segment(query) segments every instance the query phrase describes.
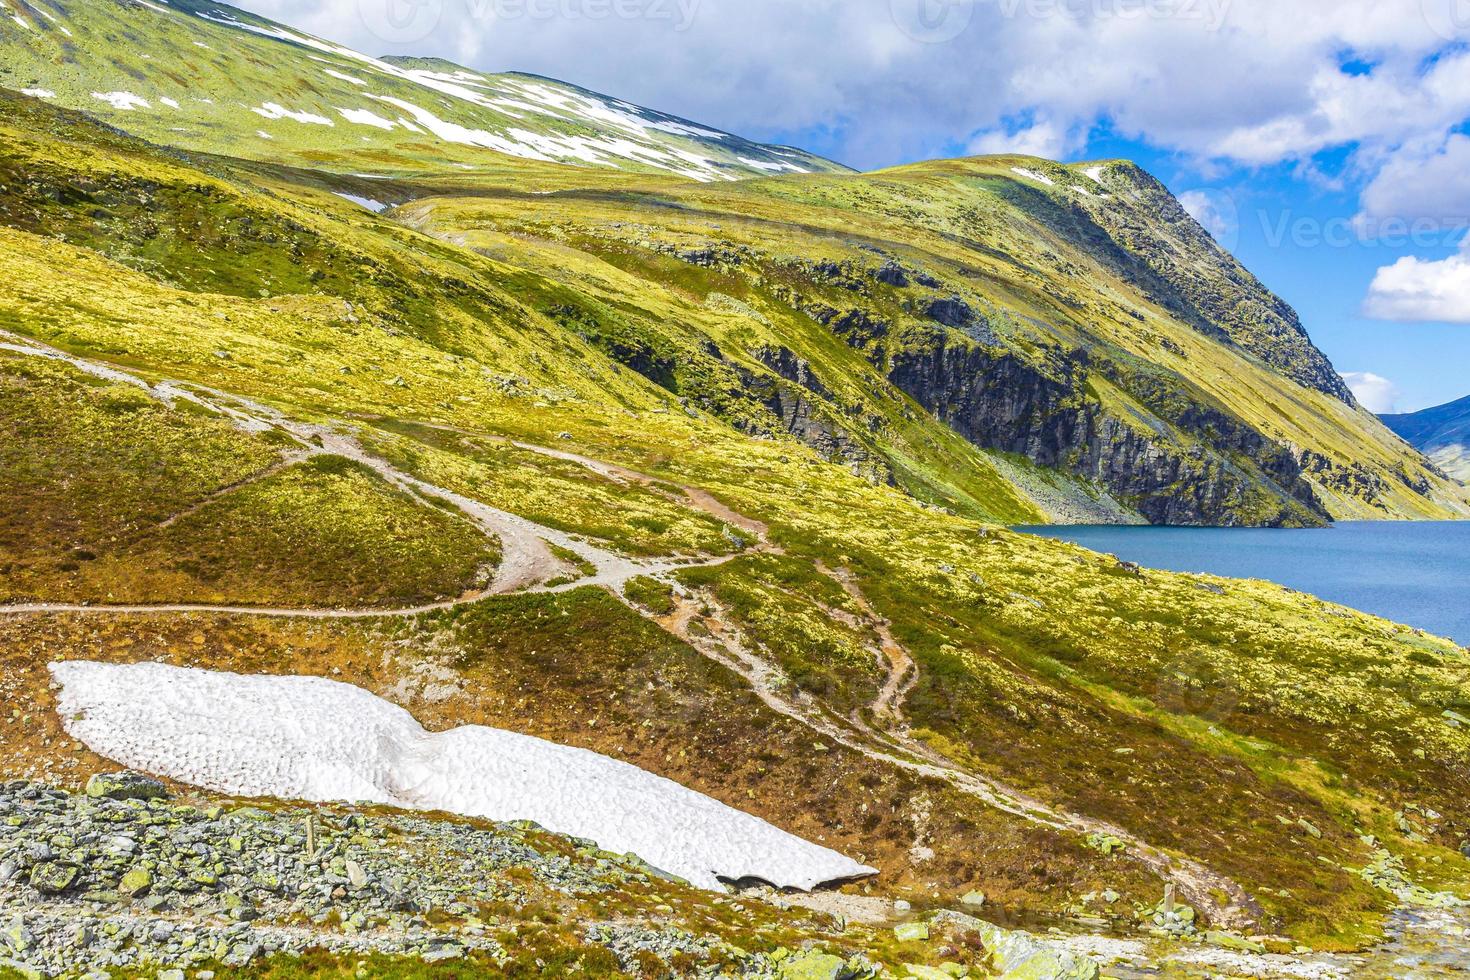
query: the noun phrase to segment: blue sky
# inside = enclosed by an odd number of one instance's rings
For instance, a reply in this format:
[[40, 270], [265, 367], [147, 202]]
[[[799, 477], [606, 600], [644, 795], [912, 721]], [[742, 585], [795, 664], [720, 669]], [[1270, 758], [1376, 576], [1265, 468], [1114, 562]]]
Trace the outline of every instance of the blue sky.
[[1055, 159], [1132, 158], [1153, 172], [1261, 279], [1296, 308], [1313, 337], [1373, 409], [1415, 410], [1470, 395], [1470, 247], [1461, 253], [1470, 209], [1470, 0], [243, 0], [254, 11], [374, 54], [434, 54], [484, 71], [525, 69], [756, 138], [800, 145], [863, 169], [980, 152], [1031, 152]]

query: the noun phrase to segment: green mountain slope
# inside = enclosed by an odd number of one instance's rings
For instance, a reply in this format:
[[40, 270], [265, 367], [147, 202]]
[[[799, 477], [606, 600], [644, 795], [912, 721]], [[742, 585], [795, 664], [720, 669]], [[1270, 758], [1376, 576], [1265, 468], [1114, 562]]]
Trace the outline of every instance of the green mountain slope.
[[[1423, 464], [1338, 395], [1286, 379], [1260, 355], [1172, 314], [1118, 274], [1127, 249], [1070, 245], [1056, 221], [1083, 219], [1057, 188], [1012, 172], [1051, 165], [1005, 159], [936, 164], [862, 177], [799, 176], [703, 185], [518, 161], [497, 171], [370, 182], [394, 207], [379, 214], [343, 198], [369, 182], [314, 171], [159, 148], [48, 101], [0, 93], [0, 486], [0, 696], [29, 710], [0, 728], [0, 773], [75, 785], [104, 763], [64, 736], [46, 664], [73, 657], [336, 677], [399, 703], [435, 731], [475, 723], [514, 729], [627, 759], [881, 869], [842, 898], [947, 902], [977, 887], [1004, 909], [1150, 919], [1167, 882], [1211, 925], [1336, 948], [1370, 938], [1410, 887], [1468, 888], [1470, 655], [1453, 643], [1267, 584], [1133, 570], [1101, 555], [996, 527], [1065, 497], [1106, 507], [1108, 432], [1176, 478], [1153, 489], [1118, 482], [1117, 513], [1179, 498], [1217, 513], [1310, 520], [1320, 512], [1285, 488], [1290, 460], [1259, 435], [1270, 427], [1382, 470]], [[739, 938], [763, 950], [813, 937], [900, 968], [953, 955], [885, 933], [759, 932], [751, 925]], [[599, 911], [569, 910], [556, 935], [583, 943], [593, 922], [657, 922], [663, 900], [616, 889]], [[523, 893], [472, 913], [505, 930], [540, 914]], [[1390, 506], [1437, 506], [1401, 482], [1376, 498]], [[1191, 496], [1211, 471], [1222, 496]], [[976, 446], [1011, 430], [1035, 441]], [[343, 936], [329, 916], [309, 928]]]
[[[1220, 251], [1180, 208], [1133, 196], [1168, 194], [1131, 164], [1064, 167], [1029, 158], [993, 158], [917, 165], [877, 174], [761, 179], [728, 186], [658, 185], [602, 193], [572, 176], [527, 195], [496, 179], [422, 181], [396, 215], [415, 226], [524, 268], [553, 269], [585, 294], [562, 319], [633, 369], [745, 428], [770, 427], [757, 410], [764, 404], [788, 430], [877, 480], [896, 483], [935, 503], [966, 509], [932, 474], [965, 457], [986, 460], [1046, 512], [1069, 520], [1145, 519], [1159, 523], [1312, 524], [1331, 518], [1454, 516], [1467, 513], [1465, 490], [1432, 469], [1354, 402], [1287, 309]], [[931, 430], [937, 419], [981, 453], [957, 453]], [[924, 440], [944, 449], [941, 463], [912, 466], [913, 446]]]
[[567, 162], [618, 170], [666, 172], [697, 180], [726, 180], [766, 173], [836, 171], [844, 168], [798, 150], [761, 145], [552, 80], [521, 74], [483, 75], [437, 59], [377, 59], [209, 0], [33, 0], [14, 0], [10, 14], [0, 19], [0, 84], [76, 108], [165, 145], [342, 170], [384, 173], [456, 167], [473, 169], [488, 156], [506, 154], [529, 160]]
[[1465, 482], [1470, 482], [1470, 397], [1416, 413], [1382, 416], [1386, 425], [1416, 448], [1427, 455], [1450, 475]]
[[[1342, 518], [1446, 518], [1470, 513], [1467, 494], [1360, 408], [1292, 312], [1210, 239], [1158, 182], [1128, 163], [1061, 166], [1023, 157], [932, 163], [863, 176], [785, 148], [764, 147], [543, 78], [481, 74], [435, 59], [374, 59], [222, 5], [184, 0], [166, 4], [26, 1], [0, 28], [0, 80], [52, 104], [70, 105], [159, 144], [308, 170], [306, 180], [376, 210], [400, 205], [393, 219], [491, 255], [516, 277], [556, 282], [524, 300], [559, 335], [571, 335], [691, 405], [753, 435], [792, 435], [866, 477], [959, 512], [1004, 521], [1143, 521], [1179, 524], [1311, 525]], [[230, 268], [157, 268], [179, 263], [171, 221], [133, 238], [125, 261], [196, 289], [343, 292], [325, 254], [314, 251], [268, 270], [243, 214], [219, 233], [241, 240]], [[85, 240], [90, 230], [36, 214], [28, 228]], [[111, 215], [123, 223], [152, 205], [138, 197]]]

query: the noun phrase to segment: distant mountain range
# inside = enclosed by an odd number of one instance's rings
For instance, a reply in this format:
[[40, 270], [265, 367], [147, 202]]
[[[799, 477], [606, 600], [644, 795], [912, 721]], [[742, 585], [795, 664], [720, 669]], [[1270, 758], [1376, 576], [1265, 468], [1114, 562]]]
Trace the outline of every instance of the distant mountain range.
[[1470, 482], [1470, 396], [1444, 405], [1409, 414], [1383, 415], [1384, 423], [1451, 475], [1463, 481]]

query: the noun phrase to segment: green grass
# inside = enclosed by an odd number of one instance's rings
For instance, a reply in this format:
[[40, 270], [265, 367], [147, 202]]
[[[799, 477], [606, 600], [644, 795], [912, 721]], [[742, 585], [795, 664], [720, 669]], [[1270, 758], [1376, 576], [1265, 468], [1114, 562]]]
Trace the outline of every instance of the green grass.
[[458, 596], [481, 583], [498, 562], [498, 547], [465, 521], [389, 487], [365, 468], [339, 457], [318, 457], [272, 472], [283, 461], [277, 440], [244, 434], [222, 421], [164, 407], [133, 386], [97, 381], [55, 362], [4, 354], [0, 358], [0, 491], [7, 503], [0, 533], [0, 590], [8, 599], [132, 602], [205, 602], [302, 607], [348, 604], [408, 604]]

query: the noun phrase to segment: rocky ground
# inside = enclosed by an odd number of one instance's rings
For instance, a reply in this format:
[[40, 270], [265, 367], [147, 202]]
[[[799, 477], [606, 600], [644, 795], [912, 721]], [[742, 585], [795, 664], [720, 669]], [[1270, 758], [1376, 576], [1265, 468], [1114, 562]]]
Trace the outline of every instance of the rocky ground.
[[[717, 924], [726, 899], [690, 900], [689, 890], [633, 858], [598, 851], [592, 844], [550, 835], [531, 825], [478, 825], [406, 815], [190, 806], [170, 800], [162, 785], [136, 777], [93, 778], [87, 795], [74, 795], [28, 782], [10, 782], [0, 790], [0, 952], [20, 974], [49, 975], [139, 969], [209, 974], [207, 967], [242, 967], [276, 955], [325, 950], [346, 957], [405, 956], [430, 964], [464, 960], [505, 966], [524, 953], [558, 945], [583, 946], [590, 963], [628, 967], [661, 962], [669, 966], [736, 965], [741, 973], [761, 973], [769, 959], [727, 945], [715, 931], [699, 936], [673, 923], [701, 913]], [[630, 897], [646, 900], [669, 928], [628, 925], [614, 906]], [[550, 926], [564, 918], [578, 923], [568, 936]]]
[[156, 781], [126, 773], [94, 776], [82, 795], [27, 781], [0, 783], [0, 977], [85, 976], [212, 977], [266, 969], [284, 957], [330, 964], [328, 975], [403, 975], [721, 976], [799, 980], [860, 980], [882, 974], [923, 978], [962, 977], [1026, 966], [1025, 977], [1095, 980], [1099, 968], [1087, 958], [952, 912], [887, 928], [848, 927], [844, 915], [698, 891], [629, 855], [615, 855], [527, 823], [494, 824], [380, 811], [181, 802]]
[[[1043, 937], [949, 910], [922, 914], [858, 896], [717, 895], [692, 889], [631, 855], [615, 855], [526, 823], [500, 824], [349, 808], [286, 808], [173, 798], [163, 784], [131, 773], [94, 776], [81, 795], [26, 781], [0, 783], [0, 977], [97, 976], [211, 980], [266, 971], [284, 960], [310, 966], [291, 976], [482, 976], [511, 975], [768, 977], [783, 980], [862, 980], [882, 976], [928, 980], [999, 975], [1005, 980], [1097, 980], [1101, 977], [1448, 978], [1470, 975], [1470, 919], [1460, 907], [1420, 908], [1398, 915], [1386, 946], [1357, 956], [1269, 953], [1254, 941], [1195, 928], [1193, 910], [1169, 900], [1143, 915], [1134, 937], [1112, 938], [1053, 929]], [[985, 905], [979, 893], [965, 898], [971, 912]]]

